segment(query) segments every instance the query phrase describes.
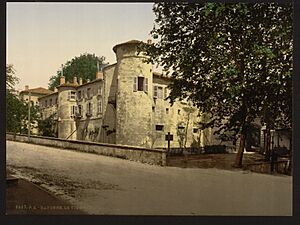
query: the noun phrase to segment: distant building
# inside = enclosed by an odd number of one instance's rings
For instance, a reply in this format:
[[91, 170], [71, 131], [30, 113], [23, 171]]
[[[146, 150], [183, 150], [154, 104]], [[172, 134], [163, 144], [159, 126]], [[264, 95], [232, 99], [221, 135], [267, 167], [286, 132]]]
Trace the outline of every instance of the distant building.
[[[51, 94], [53, 91], [41, 87], [29, 89], [29, 85], [25, 85], [25, 90], [20, 91], [19, 94], [20, 99], [25, 100], [23, 101], [28, 102], [29, 100], [29, 94], [30, 92], [30, 97], [31, 105], [33, 106], [37, 106], [38, 108], [39, 102], [39, 98], [46, 95]], [[37, 121], [33, 121], [34, 123], [31, 131], [33, 135], [34, 134], [38, 134], [37, 123]]]
[[53, 91], [41, 87], [29, 89], [29, 86], [27, 85], [25, 85], [25, 90], [20, 91], [19, 95], [21, 99], [22, 99], [27, 102], [29, 101], [29, 91], [31, 95], [30, 98], [30, 99], [33, 105], [38, 105], [39, 103], [38, 98], [39, 98], [46, 95], [53, 93]]
[[96, 74], [95, 80], [82, 82], [84, 81], [75, 77], [72, 83], [66, 83], [64, 77], [60, 77], [60, 83], [56, 91], [40, 97], [39, 102], [40, 111], [43, 119], [47, 118], [52, 115], [57, 124], [58, 134], [59, 138], [73, 139], [138, 146], [152, 148], [158, 148], [167, 147], [167, 142], [164, 137], [169, 131], [173, 136], [173, 141], [171, 141], [171, 147], [179, 147], [185, 145], [189, 148], [193, 142], [200, 141], [201, 146], [214, 143], [214, 139], [210, 129], [200, 131], [198, 123], [201, 119], [199, 115], [199, 111], [184, 101], [176, 102], [172, 107], [166, 99], [170, 92], [168, 86], [170, 79], [165, 75], [153, 72], [153, 65], [143, 62], [146, 56], [137, 54], [137, 46], [142, 42], [134, 40], [113, 46], [113, 50], [116, 54], [117, 62], [104, 68]]

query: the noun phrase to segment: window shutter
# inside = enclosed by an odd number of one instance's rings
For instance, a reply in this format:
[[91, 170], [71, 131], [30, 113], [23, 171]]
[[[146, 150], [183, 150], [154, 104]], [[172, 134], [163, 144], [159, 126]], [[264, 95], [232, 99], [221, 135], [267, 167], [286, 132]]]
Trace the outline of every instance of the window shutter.
[[168, 98], [167, 97], [167, 87], [165, 87], [164, 90], [164, 99]]
[[68, 94], [68, 98], [66, 99], [70, 100], [70, 98], [71, 92], [69, 90]]
[[134, 77], [133, 91], [137, 91], [137, 77]]
[[153, 96], [156, 97], [157, 97], [157, 91], [158, 87], [157, 86], [153, 86]]
[[102, 101], [100, 99], [99, 101], [98, 105], [99, 104], [98, 108], [98, 112], [101, 113], [102, 111]]
[[144, 85], [143, 89], [145, 93], [148, 93], [148, 78], [144, 78]]

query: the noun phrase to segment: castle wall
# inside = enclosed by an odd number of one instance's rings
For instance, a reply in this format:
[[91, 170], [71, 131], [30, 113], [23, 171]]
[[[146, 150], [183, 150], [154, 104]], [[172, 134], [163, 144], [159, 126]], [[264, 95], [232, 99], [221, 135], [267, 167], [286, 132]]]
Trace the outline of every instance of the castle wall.
[[68, 92], [71, 91], [76, 91], [74, 87], [69, 87], [61, 86], [57, 88], [59, 92], [58, 95], [58, 138], [67, 138], [71, 140], [76, 140], [76, 135], [77, 137], [76, 131], [76, 127], [74, 118], [71, 117], [71, 106], [75, 106], [76, 104], [76, 98], [75, 100], [71, 99], [68, 99]]
[[[77, 140], [85, 140], [97, 142], [101, 140], [100, 134], [100, 130], [102, 125], [103, 109], [103, 84], [102, 80], [98, 80], [85, 84], [77, 87], [77, 111], [79, 116], [79, 107], [81, 107], [80, 113], [80, 117], [77, 117], [76, 121], [77, 135]], [[100, 103], [102, 106], [98, 107]]]
[[[118, 83], [117, 106], [116, 142], [118, 144], [125, 144], [146, 147], [151, 147], [152, 143], [151, 133], [152, 127], [152, 111], [151, 107], [152, 103], [152, 65], [143, 62], [144, 56], [137, 56], [136, 47], [135, 45], [125, 45], [117, 48], [117, 63], [116, 68], [118, 71]], [[134, 90], [134, 86], [135, 80], [139, 77], [144, 77], [147, 81], [148, 90]]]
[[104, 69], [104, 88], [103, 121], [103, 126], [101, 130], [100, 137], [101, 142], [108, 143], [116, 143], [116, 106], [117, 84], [117, 75], [118, 75], [115, 69], [115, 65], [111, 65]]

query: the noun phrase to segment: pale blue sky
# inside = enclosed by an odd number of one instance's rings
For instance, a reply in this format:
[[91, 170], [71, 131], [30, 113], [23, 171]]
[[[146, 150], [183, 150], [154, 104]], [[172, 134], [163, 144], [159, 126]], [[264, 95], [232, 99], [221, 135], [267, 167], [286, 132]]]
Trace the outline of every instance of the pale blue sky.
[[155, 16], [152, 10], [153, 3], [7, 3], [7, 31], [6, 35], [7, 39], [7, 55], [6, 60], [8, 64], [13, 64], [20, 81], [16, 88], [21, 89], [27, 84], [32, 88], [40, 86], [47, 88], [50, 76], [54, 75], [60, 69], [60, 65], [65, 62], [82, 53], [94, 53], [98, 56], [106, 56], [106, 61], [111, 64], [116, 62], [115, 54], [112, 50], [114, 45], [130, 40], [136, 39], [145, 41], [150, 38], [149, 33], [153, 27], [154, 20]]

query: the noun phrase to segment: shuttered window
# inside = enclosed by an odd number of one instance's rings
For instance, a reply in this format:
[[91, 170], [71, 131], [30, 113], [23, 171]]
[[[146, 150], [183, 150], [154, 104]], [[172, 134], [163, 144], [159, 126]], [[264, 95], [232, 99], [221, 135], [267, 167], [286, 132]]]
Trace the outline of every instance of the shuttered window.
[[167, 87], [165, 87], [164, 90], [164, 99], [168, 98], [167, 97]]
[[144, 92], [147, 93], [148, 93], [148, 78], [145, 78], [144, 81]]
[[68, 100], [72, 100], [70, 99], [75, 100], [76, 100], [76, 92], [74, 91], [69, 91], [68, 94]]
[[102, 113], [102, 99], [99, 99], [98, 104], [98, 113]]
[[70, 111], [70, 116], [73, 117], [76, 115], [77, 111], [77, 106], [71, 106]]
[[88, 115], [92, 115], [92, 103], [87, 103], [87, 113]]
[[153, 96], [156, 97], [158, 96], [158, 87], [157, 86], [153, 86]]
[[137, 82], [137, 77], [134, 77], [133, 90], [133, 91], [137, 91], [138, 87], [136, 86], [138, 85]]

